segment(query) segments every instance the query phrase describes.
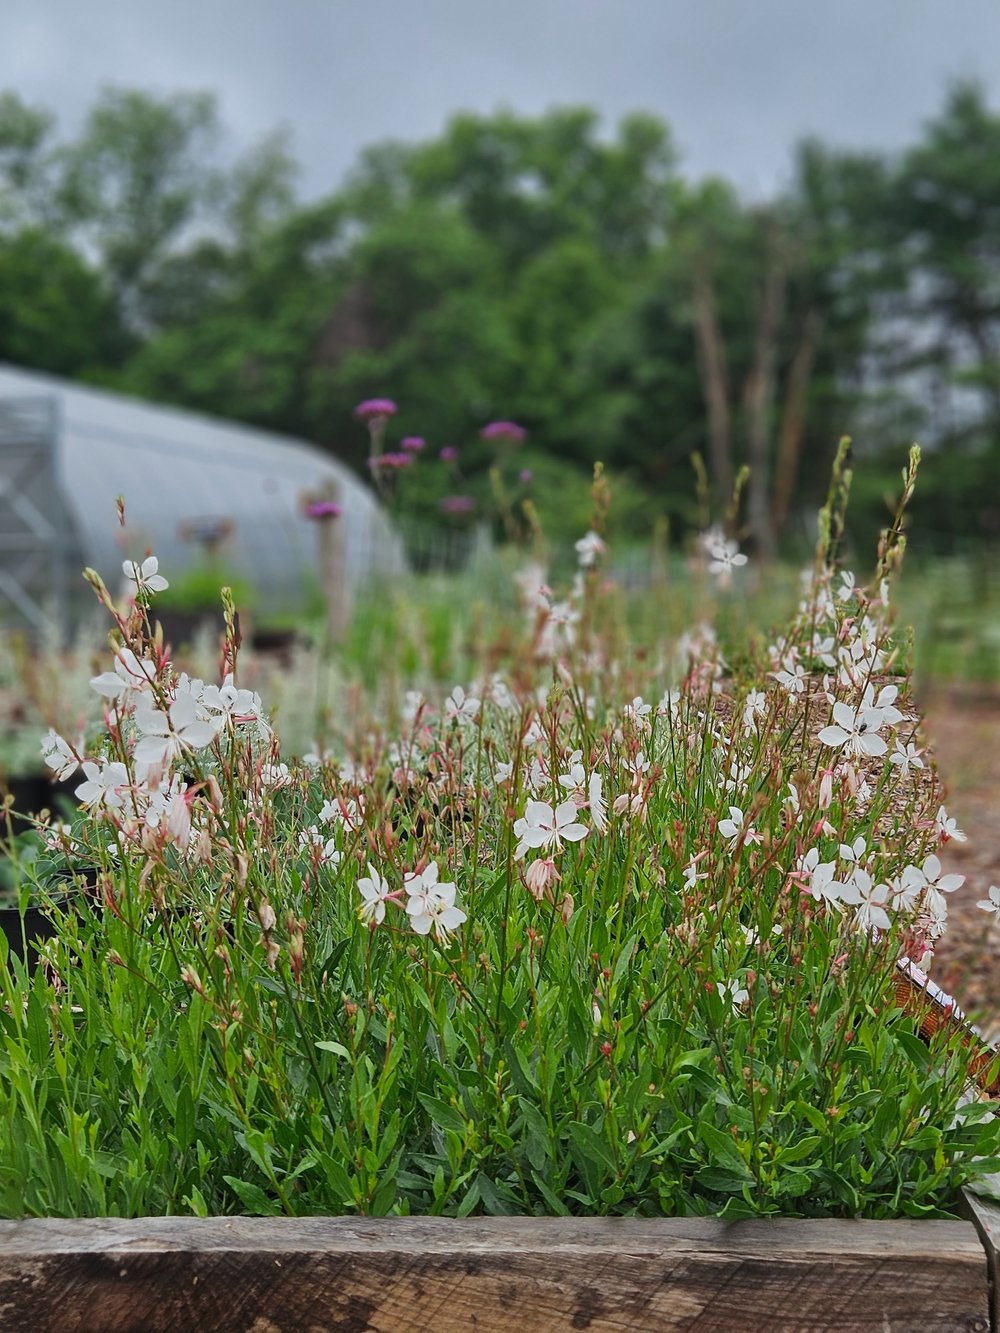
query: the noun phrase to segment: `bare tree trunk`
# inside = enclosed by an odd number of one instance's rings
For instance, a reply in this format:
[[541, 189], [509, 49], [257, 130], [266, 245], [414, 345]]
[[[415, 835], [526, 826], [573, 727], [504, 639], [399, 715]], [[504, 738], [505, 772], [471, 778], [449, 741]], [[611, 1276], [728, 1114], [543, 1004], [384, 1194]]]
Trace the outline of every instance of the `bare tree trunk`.
[[815, 310], [808, 310], [804, 321], [802, 336], [793, 358], [789, 372], [784, 409], [778, 441], [771, 513], [774, 532], [779, 536], [785, 528], [797, 478], [806, 416], [806, 398], [824, 325], [823, 317]]
[[776, 542], [770, 506], [769, 459], [775, 391], [778, 339], [783, 318], [787, 272], [784, 256], [776, 239], [772, 238], [765, 272], [763, 297], [756, 332], [754, 362], [744, 387], [744, 402], [746, 417], [747, 454], [750, 471], [747, 496], [748, 520], [759, 558], [763, 561], [772, 560], [776, 553]]
[[722, 509], [728, 504], [732, 496], [734, 481], [729, 403], [724, 347], [716, 316], [713, 284], [707, 260], [700, 258], [695, 262], [692, 293], [694, 310], [694, 323], [699, 367], [708, 420], [709, 464], [717, 500]]

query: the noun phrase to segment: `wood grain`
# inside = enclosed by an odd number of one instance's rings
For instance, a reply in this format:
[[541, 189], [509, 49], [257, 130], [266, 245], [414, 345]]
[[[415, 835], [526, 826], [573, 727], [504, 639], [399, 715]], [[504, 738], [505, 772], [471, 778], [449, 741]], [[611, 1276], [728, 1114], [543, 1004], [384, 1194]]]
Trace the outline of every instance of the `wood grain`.
[[256, 1333], [312, 1333], [319, 1330], [456, 1333], [460, 1330], [691, 1330], [741, 1333], [745, 1330], [902, 1330], [986, 1332], [989, 1328], [986, 1261], [972, 1222], [756, 1221], [728, 1225], [713, 1219], [354, 1219], [158, 1218], [0, 1222], [0, 1329], [75, 1333], [246, 1330]]

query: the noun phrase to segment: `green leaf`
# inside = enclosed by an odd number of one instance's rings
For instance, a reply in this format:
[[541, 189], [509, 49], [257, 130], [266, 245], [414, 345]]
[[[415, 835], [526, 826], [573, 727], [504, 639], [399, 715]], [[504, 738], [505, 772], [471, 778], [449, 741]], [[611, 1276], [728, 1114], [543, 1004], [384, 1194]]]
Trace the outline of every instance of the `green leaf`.
[[744, 1182], [753, 1179], [748, 1167], [736, 1144], [730, 1135], [706, 1123], [698, 1125], [698, 1134], [709, 1150], [713, 1166], [721, 1166], [731, 1173], [741, 1176]]
[[462, 1133], [466, 1130], [467, 1122], [458, 1110], [437, 1098], [425, 1093], [418, 1093], [418, 1098], [425, 1110], [431, 1118], [432, 1122], [440, 1128]]
[[348, 1049], [340, 1043], [332, 1040], [322, 1040], [314, 1042], [315, 1047], [321, 1050], [328, 1051], [340, 1057], [350, 1059], [350, 1053]]
[[264, 1216], [278, 1216], [281, 1211], [277, 1204], [269, 1198], [259, 1186], [229, 1175], [224, 1175], [223, 1179], [231, 1187], [238, 1197], [249, 1215]]

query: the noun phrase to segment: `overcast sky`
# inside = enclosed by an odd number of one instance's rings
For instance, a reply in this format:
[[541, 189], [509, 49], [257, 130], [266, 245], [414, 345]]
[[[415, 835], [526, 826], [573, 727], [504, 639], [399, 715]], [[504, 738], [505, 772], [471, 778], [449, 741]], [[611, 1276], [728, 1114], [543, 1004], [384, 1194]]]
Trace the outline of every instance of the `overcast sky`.
[[388, 138], [417, 140], [435, 136], [455, 110], [541, 112], [554, 105], [589, 104], [603, 112], [609, 129], [621, 114], [637, 109], [653, 112], [672, 125], [686, 174], [723, 173], [752, 198], [769, 194], [788, 173], [792, 143], [809, 132], [841, 146], [894, 148], [909, 141], [939, 105], [949, 79], [977, 77], [1000, 104], [1000, 0], [283, 0], [0, 0], [0, 85], [57, 111], [64, 134], [76, 129], [101, 86], [109, 83], [157, 91], [214, 89], [235, 151], [281, 125], [291, 130], [293, 150], [303, 165], [302, 192], [310, 197], [335, 188], [363, 146]]

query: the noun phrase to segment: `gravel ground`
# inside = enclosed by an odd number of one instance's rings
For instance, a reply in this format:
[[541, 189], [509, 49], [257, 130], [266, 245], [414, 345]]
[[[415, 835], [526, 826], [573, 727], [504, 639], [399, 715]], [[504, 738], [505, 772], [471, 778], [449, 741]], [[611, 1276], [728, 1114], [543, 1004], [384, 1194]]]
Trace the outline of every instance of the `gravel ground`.
[[965, 874], [967, 882], [950, 897], [948, 930], [937, 949], [932, 975], [967, 1010], [975, 1013], [985, 1034], [1000, 1041], [1000, 928], [975, 902], [986, 897], [991, 884], [1000, 884], [1000, 687], [951, 687], [927, 691], [918, 701], [925, 716], [925, 733], [948, 789], [947, 809], [967, 836], [967, 843], [949, 842], [940, 853], [944, 871]]

